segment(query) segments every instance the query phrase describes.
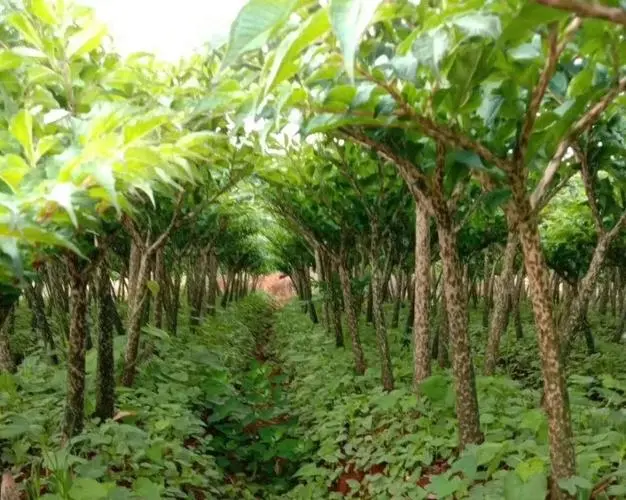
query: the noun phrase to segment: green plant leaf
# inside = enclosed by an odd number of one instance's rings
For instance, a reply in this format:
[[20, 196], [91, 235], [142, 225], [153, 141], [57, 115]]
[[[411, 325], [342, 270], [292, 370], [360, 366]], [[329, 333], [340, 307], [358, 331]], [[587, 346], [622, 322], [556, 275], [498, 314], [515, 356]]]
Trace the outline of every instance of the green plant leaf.
[[333, 29], [340, 43], [344, 59], [344, 67], [350, 79], [354, 81], [354, 71], [355, 57], [360, 40], [365, 31], [374, 17], [376, 11], [382, 0], [330, 0], [330, 18]]
[[72, 500], [95, 500], [105, 498], [108, 496], [108, 488], [93, 478], [79, 477], [72, 482], [72, 486], [69, 492], [69, 495]]
[[105, 25], [101, 24], [94, 20], [91, 20], [86, 26], [76, 33], [70, 36], [67, 43], [66, 54], [67, 58], [75, 58], [80, 57], [90, 52], [98, 47], [104, 37], [107, 33], [107, 29]]
[[222, 63], [224, 67], [234, 63], [243, 53], [261, 48], [266, 42], [275, 29], [286, 20], [297, 5], [298, 0], [250, 0], [240, 11], [231, 28], [228, 47]]
[[42, 41], [37, 31], [25, 12], [12, 12], [7, 18], [8, 23], [21, 33], [26, 41], [38, 49], [42, 49], [43, 45]]
[[281, 43], [278, 47], [273, 58], [267, 61], [272, 63], [266, 77], [265, 93], [269, 93], [276, 85], [288, 78], [298, 70], [293, 60], [306, 48], [327, 32], [330, 27], [330, 22], [327, 9], [320, 9], [309, 18], [295, 31], [289, 34]]
[[45, 23], [51, 25], [56, 25], [58, 21], [56, 14], [53, 8], [50, 4], [49, 0], [31, 0], [30, 5], [30, 9], [35, 16]]
[[23, 149], [25, 155], [31, 166], [34, 166], [34, 157], [33, 126], [32, 118], [28, 111], [22, 110], [13, 117], [10, 126], [10, 131], [13, 135], [20, 143]]

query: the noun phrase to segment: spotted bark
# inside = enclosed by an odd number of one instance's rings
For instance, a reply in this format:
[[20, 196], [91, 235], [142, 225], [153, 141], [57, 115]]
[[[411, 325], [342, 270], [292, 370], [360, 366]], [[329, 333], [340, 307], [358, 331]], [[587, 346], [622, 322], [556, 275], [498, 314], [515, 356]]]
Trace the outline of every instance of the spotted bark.
[[430, 222], [426, 211], [416, 201], [416, 231], [415, 254], [415, 272], [413, 318], [413, 359], [414, 365], [413, 384], [414, 390], [418, 389], [419, 384], [430, 375], [429, 329], [430, 313], [429, 309], [430, 293]]
[[456, 238], [447, 209], [441, 204], [435, 215], [437, 222], [437, 231], [443, 266], [443, 282], [446, 301], [447, 315], [452, 351], [452, 366], [455, 380], [456, 400], [456, 409], [459, 431], [459, 445], [461, 449], [470, 444], [483, 442], [483, 435], [480, 430], [479, 413], [474, 370], [472, 364], [468, 325], [467, 296], [463, 284], [461, 267], [459, 262]]
[[80, 433], [84, 425], [85, 369], [85, 360], [86, 348], [85, 339], [87, 332], [88, 292], [88, 283], [90, 278], [86, 261], [73, 254], [68, 256], [67, 260], [70, 288], [70, 321], [68, 347], [67, 374], [67, 390], [65, 410], [63, 425], [63, 437], [65, 441]]
[[339, 275], [340, 279], [345, 311], [349, 333], [351, 338], [352, 349], [355, 361], [355, 370], [358, 375], [364, 375], [366, 366], [360, 338], [354, 298], [352, 290], [350, 277], [346, 263], [342, 260], [338, 265]]
[[525, 187], [523, 172], [516, 172], [511, 177], [511, 184], [519, 237], [524, 257], [524, 264], [528, 279], [531, 300], [535, 317], [544, 383], [544, 407], [547, 414], [552, 476], [552, 497], [556, 499], [568, 498], [567, 494], [558, 487], [559, 480], [568, 478], [576, 473], [573, 437], [569, 401], [560, 351], [559, 336], [554, 323], [553, 304], [549, 286], [549, 274], [541, 246], [537, 220], [531, 216], [531, 207]]
[[509, 307], [514, 275], [515, 258], [517, 250], [517, 236], [514, 232], [510, 232], [507, 238], [507, 242], [505, 250], [501, 274], [498, 280], [494, 303], [493, 311], [489, 331], [487, 349], [485, 354], [484, 371], [485, 375], [493, 375], [495, 371], [499, 350], [501, 338], [506, 328], [510, 307]]
[[55, 341], [45, 310], [45, 305], [42, 293], [43, 284], [39, 282], [34, 284], [28, 282], [24, 288], [24, 292], [32, 312], [35, 322], [36, 327], [40, 333], [45, 347], [49, 354], [52, 364], [58, 364], [59, 360], [56, 351]]
[[115, 326], [111, 306], [113, 304], [107, 262], [103, 260], [98, 271], [97, 284], [98, 316], [97, 368], [96, 387], [96, 402], [95, 415], [102, 421], [112, 418], [114, 414], [115, 396], [115, 379], [113, 334]]

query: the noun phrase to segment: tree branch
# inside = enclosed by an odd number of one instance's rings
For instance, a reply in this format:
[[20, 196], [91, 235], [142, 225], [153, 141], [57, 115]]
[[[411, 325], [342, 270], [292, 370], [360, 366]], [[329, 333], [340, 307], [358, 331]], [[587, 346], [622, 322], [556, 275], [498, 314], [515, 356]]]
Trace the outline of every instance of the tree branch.
[[424, 206], [430, 214], [430, 204], [428, 201], [428, 196], [429, 192], [427, 179], [412, 162], [395, 153], [391, 148], [371, 138], [364, 134], [353, 129], [344, 128], [340, 128], [339, 131], [345, 138], [363, 146], [377, 153], [381, 158], [394, 164], [405, 181], [414, 197], [421, 202], [424, 202]]
[[420, 114], [411, 106], [406, 102], [401, 94], [392, 83], [379, 81], [366, 71], [360, 69], [359, 71], [365, 78], [381, 87], [391, 96], [403, 112], [399, 116], [405, 116], [412, 120], [426, 135], [452, 148], [469, 150], [474, 152], [488, 162], [506, 172], [510, 167], [509, 163], [496, 155], [484, 145], [463, 134], [460, 134], [442, 125], [436, 123], [431, 119]]
[[624, 9], [606, 6], [589, 0], [536, 0], [536, 2], [550, 7], [571, 12], [579, 16], [606, 20], [618, 24], [626, 25], [626, 12]]
[[581, 163], [581, 175], [585, 191], [598, 237], [602, 236], [606, 232], [602, 223], [602, 220], [596, 200], [595, 191], [595, 175], [590, 170], [586, 155], [578, 146], [574, 146], [574, 150]]
[[519, 136], [514, 154], [515, 162], [517, 168], [522, 168], [524, 164], [525, 155], [528, 145], [537, 117], [538, 112], [550, 81], [554, 74], [558, 61], [566, 46], [576, 31], [581, 27], [582, 20], [576, 16], [571, 22], [566, 29], [561, 42], [558, 41], [558, 23], [552, 23], [550, 27], [549, 40], [549, 52], [544, 67], [537, 84], [533, 90], [532, 94], [525, 118]]
[[575, 139], [590, 128], [618, 95], [626, 89], [626, 77], [619, 79], [619, 84], [608, 92], [605, 96], [588, 110], [569, 130], [559, 144], [542, 177], [531, 196], [531, 206], [534, 208], [545, 193], [561, 165], [563, 157]]

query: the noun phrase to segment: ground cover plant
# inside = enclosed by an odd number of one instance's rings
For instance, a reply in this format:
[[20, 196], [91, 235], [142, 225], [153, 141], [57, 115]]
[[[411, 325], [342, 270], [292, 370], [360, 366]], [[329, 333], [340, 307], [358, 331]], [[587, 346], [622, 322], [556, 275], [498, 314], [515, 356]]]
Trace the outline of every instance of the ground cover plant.
[[626, 498], [626, 284], [624, 227], [626, 223], [624, 69], [626, 12], [619, 2], [430, 0], [247, 0], [232, 24], [228, 41], [172, 64], [146, 52], [122, 56], [112, 50], [107, 28], [92, 9], [63, 0], [6, 0], [0, 4], [0, 431], [0, 500], [35, 499], [215, 498], [604, 499]]

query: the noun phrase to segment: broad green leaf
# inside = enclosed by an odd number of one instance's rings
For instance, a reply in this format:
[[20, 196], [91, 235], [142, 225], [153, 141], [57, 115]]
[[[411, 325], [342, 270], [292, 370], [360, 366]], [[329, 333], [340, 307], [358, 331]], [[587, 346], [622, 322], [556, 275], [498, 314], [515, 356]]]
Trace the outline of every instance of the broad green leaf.
[[30, 9], [34, 15], [38, 17], [42, 21], [47, 24], [56, 25], [58, 22], [55, 11], [51, 5], [49, 0], [31, 0]]
[[10, 127], [10, 131], [13, 135], [20, 143], [23, 149], [25, 155], [31, 166], [34, 166], [34, 154], [33, 131], [33, 124], [31, 116], [27, 110], [22, 110], [16, 115], [15, 115], [11, 121]]
[[29, 165], [19, 155], [9, 154], [2, 158], [0, 162], [0, 177], [6, 184], [10, 186], [13, 191], [17, 192], [20, 184], [23, 178], [28, 172], [30, 169]]
[[271, 66], [266, 78], [265, 93], [269, 93], [276, 85], [288, 78], [297, 71], [297, 67], [293, 62], [303, 50], [327, 32], [330, 27], [330, 22], [327, 9], [320, 9], [310, 17], [295, 31], [289, 34], [279, 45], [271, 62]]
[[333, 29], [340, 43], [344, 59], [344, 66], [350, 79], [354, 81], [354, 74], [355, 56], [362, 36], [372, 20], [376, 11], [382, 0], [330, 0], [330, 17]]
[[90, 170], [90, 174], [96, 181], [106, 192], [109, 196], [109, 200], [119, 214], [120, 211], [120, 206], [118, 193], [116, 189], [116, 180], [113, 171], [113, 167], [109, 162], [104, 164], [95, 164], [93, 168]]
[[85, 55], [98, 47], [104, 37], [107, 33], [107, 29], [105, 25], [101, 24], [94, 20], [91, 20], [86, 26], [76, 33], [70, 36], [67, 43], [66, 54], [67, 58], [79, 57]]
[[162, 125], [168, 122], [168, 117], [164, 115], [155, 116], [146, 118], [139, 118], [130, 124], [124, 127], [124, 140], [126, 144], [130, 143], [144, 137], [160, 127]]
[[228, 48], [223, 60], [223, 66], [227, 66], [233, 63], [244, 53], [261, 48], [279, 25], [286, 21], [298, 3], [298, 0], [250, 0], [241, 10], [232, 25], [230, 33]]
[[591, 89], [593, 83], [594, 69], [590, 66], [588, 66], [571, 79], [571, 80], [567, 89], [567, 95], [570, 97], [577, 97], [583, 95]]
[[499, 37], [501, 32], [501, 24], [499, 16], [479, 13], [473, 13], [451, 20], [451, 24], [461, 29], [467, 36], [471, 37], [475, 36], [494, 39]]
[[78, 477], [72, 482], [72, 486], [69, 492], [69, 495], [72, 500], [96, 500], [108, 497], [108, 488], [94, 479], [83, 477]]
[[8, 223], [4, 221], [0, 223], [0, 237], [16, 237], [22, 242], [34, 245], [47, 245], [55, 247], [61, 247], [66, 248], [79, 255], [82, 255], [78, 248], [71, 242], [62, 235], [51, 231], [48, 231], [38, 226], [28, 225], [17, 228], [13, 223]]
[[25, 12], [14, 12], [7, 16], [7, 21], [17, 30], [18, 30], [25, 40], [32, 45], [39, 49], [42, 49], [43, 44], [39, 34]]
[[157, 500], [161, 499], [161, 494], [162, 486], [151, 481], [147, 478], [141, 477], [134, 482], [133, 487], [133, 491], [141, 497], [146, 499]]
[[440, 375], [432, 375], [422, 382], [419, 388], [419, 392], [424, 395], [433, 402], [437, 402], [445, 400], [451, 387], [450, 381], [447, 377]]
[[23, 63], [23, 58], [14, 52], [10, 50], [6, 49], [0, 49], [0, 71], [12, 70], [17, 68]]

